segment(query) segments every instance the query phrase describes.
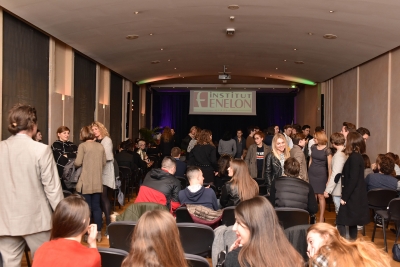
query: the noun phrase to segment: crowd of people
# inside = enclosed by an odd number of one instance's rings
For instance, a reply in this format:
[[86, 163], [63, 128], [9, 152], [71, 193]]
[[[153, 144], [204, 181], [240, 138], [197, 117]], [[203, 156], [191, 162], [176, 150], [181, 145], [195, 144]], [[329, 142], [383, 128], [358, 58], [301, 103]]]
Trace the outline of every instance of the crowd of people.
[[[151, 202], [165, 206], [166, 210], [147, 211], [139, 220], [132, 236], [131, 250], [121, 266], [187, 266], [173, 213], [180, 205], [196, 205], [212, 211], [218, 211], [225, 207], [235, 206], [235, 223], [233, 230], [237, 236], [227, 255], [225, 266], [304, 266], [304, 260], [286, 238], [273, 207], [290, 207], [307, 210], [313, 219], [319, 210], [318, 222], [310, 227], [307, 234], [309, 266], [390, 266], [389, 256], [370, 243], [357, 239], [357, 227], [369, 224], [367, 190], [385, 188], [399, 191], [400, 158], [392, 152], [379, 155], [372, 165], [366, 153], [366, 141], [370, 136], [368, 129], [345, 122], [341, 131], [330, 135], [331, 148], [328, 144], [328, 138], [322, 127], [316, 127], [312, 136], [309, 125], [284, 125], [282, 134], [276, 124], [261, 132], [258, 127], [248, 127], [248, 137], [244, 138], [242, 130], [237, 130], [235, 138], [227, 131], [217, 145], [213, 141], [211, 131], [194, 126], [178, 147], [171, 127], [164, 127], [156, 155], [147, 154], [150, 150], [143, 139], [123, 141], [115, 152], [108, 131], [102, 123], [95, 121], [79, 130], [81, 143], [77, 145], [69, 141], [70, 128], [61, 125], [57, 130], [57, 140], [49, 147], [38, 140], [36, 109], [30, 106], [18, 104], [11, 109], [8, 116], [11, 137], [0, 142], [0, 168], [7, 179], [2, 179], [3, 185], [0, 189], [0, 253], [4, 266], [19, 266], [25, 244], [29, 245], [33, 258], [33, 266], [56, 266], [61, 260], [65, 266], [101, 266], [96, 243], [102, 241], [103, 213], [106, 236], [111, 210], [108, 192], [117, 187], [118, 166], [128, 167], [133, 173], [141, 172], [140, 189], [134, 203]], [[324, 222], [325, 199], [331, 195], [335, 206], [337, 229]], [[72, 191], [73, 195], [63, 199], [63, 190]], [[266, 187], [266, 195], [260, 196], [260, 186]], [[180, 179], [186, 179], [188, 186], [183, 189]], [[80, 173], [75, 184], [71, 182], [75, 173]], [[82, 238], [89, 246], [81, 245]], [[183, 151], [187, 159], [180, 158]]]

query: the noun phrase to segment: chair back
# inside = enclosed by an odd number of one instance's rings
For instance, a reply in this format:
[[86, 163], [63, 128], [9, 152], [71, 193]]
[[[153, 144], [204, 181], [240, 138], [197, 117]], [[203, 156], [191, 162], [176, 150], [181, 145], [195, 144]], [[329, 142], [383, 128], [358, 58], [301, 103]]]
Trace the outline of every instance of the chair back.
[[290, 227], [298, 225], [309, 224], [309, 213], [305, 210], [300, 209], [296, 208], [290, 208], [282, 207], [280, 208], [275, 208], [275, 210], [279, 220], [279, 222], [284, 229], [286, 229]]
[[210, 266], [208, 262], [205, 258], [196, 255], [190, 254], [186, 254], [185, 252], [185, 258], [188, 262], [190, 267], [208, 267]]
[[254, 178], [254, 179], [257, 183], [259, 185], [264, 185], [265, 183], [265, 179], [263, 178]]
[[230, 226], [235, 224], [235, 216], [234, 214], [235, 206], [231, 206], [223, 209], [222, 220], [221, 218], [222, 224], [224, 224], [226, 226]]
[[178, 223], [182, 223], [186, 222], [188, 223], [192, 223], [194, 222], [187, 209], [187, 207], [180, 207], [178, 208], [177, 208], [175, 212], [176, 212], [176, 222]]
[[[392, 220], [396, 221], [400, 221], [400, 196], [399, 198], [395, 198], [390, 201], [388, 206], [389, 206], [388, 212], [391, 219]], [[398, 228], [397, 231], [400, 231]]]
[[112, 222], [110, 225], [109, 223], [108, 229], [110, 248], [122, 249], [123, 250], [129, 252], [130, 248], [131, 240], [134, 228], [136, 224], [136, 222], [130, 221], [120, 221], [116, 222]]
[[119, 267], [121, 266], [124, 259], [128, 254], [129, 253], [125, 251], [120, 249], [106, 248], [100, 248], [99, 246], [98, 250], [100, 254], [101, 258], [101, 266], [104, 267]]
[[259, 185], [259, 195], [264, 196], [268, 194], [267, 187], [267, 185]]
[[299, 225], [291, 227], [285, 229], [284, 232], [287, 238], [292, 245], [303, 258], [306, 263], [309, 259], [307, 253], [307, 232], [308, 228], [312, 225], [306, 224], [304, 225]]
[[185, 177], [175, 176], [180, 182], [181, 184], [181, 190], [185, 189], [188, 185], [188, 182], [186, 178]]
[[397, 191], [388, 189], [383, 189], [379, 188], [377, 189], [373, 189], [369, 191], [368, 190], [367, 196], [368, 200], [368, 204], [371, 209], [378, 210], [383, 210], [387, 209], [388, 206], [390, 201], [398, 196]]
[[200, 224], [194, 223], [177, 223], [180, 235], [180, 239], [185, 253], [198, 255], [201, 256], [209, 256], [211, 253], [211, 249], [214, 238], [214, 232], [212, 228], [208, 226]]

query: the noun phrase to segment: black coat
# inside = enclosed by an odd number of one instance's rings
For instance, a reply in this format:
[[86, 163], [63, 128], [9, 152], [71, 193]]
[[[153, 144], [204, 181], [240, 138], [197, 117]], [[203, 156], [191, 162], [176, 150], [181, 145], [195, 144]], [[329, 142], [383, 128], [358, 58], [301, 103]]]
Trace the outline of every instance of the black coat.
[[227, 182], [223, 187], [222, 185], [222, 190], [220, 199], [220, 203], [223, 208], [225, 207], [232, 206], [237, 206], [240, 202], [240, 198], [238, 192], [236, 188], [232, 188], [231, 183], [232, 182]]
[[265, 172], [264, 177], [266, 181], [267, 189], [268, 193], [270, 190], [272, 183], [276, 178], [281, 177], [283, 173], [283, 169], [280, 162], [278, 158], [276, 158], [272, 151], [268, 153], [265, 159]]
[[342, 173], [342, 200], [346, 202], [346, 204], [340, 206], [337, 218], [337, 225], [343, 225], [353, 226], [358, 225], [367, 225], [370, 221], [366, 187], [364, 179], [364, 162], [361, 154], [353, 152], [348, 158], [344, 165]]

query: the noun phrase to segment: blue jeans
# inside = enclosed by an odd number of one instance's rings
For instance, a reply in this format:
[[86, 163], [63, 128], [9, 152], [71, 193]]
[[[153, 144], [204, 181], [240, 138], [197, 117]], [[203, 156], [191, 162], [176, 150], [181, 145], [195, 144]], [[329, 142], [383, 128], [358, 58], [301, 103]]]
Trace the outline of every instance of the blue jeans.
[[93, 194], [82, 194], [88, 204], [95, 224], [97, 224], [97, 231], [101, 231], [102, 225], [102, 218], [101, 201], [101, 193], [95, 193]]
[[335, 210], [335, 211], [337, 215], [340, 207], [340, 204], [341, 196], [332, 196], [333, 202], [334, 202]]

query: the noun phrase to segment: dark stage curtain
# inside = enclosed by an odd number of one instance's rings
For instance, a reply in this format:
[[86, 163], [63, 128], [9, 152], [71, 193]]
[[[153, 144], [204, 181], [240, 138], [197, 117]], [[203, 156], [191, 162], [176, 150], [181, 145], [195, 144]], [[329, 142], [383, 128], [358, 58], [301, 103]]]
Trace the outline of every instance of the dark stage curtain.
[[38, 127], [41, 131], [43, 136], [43, 142], [47, 144], [48, 134], [48, 119], [49, 87], [48, 81], [49, 73], [49, 37], [6, 12], [3, 12], [3, 79], [2, 84], [3, 88], [2, 103], [2, 140], [6, 139], [11, 135], [8, 130], [8, 112], [11, 107], [18, 103], [28, 104], [33, 106], [37, 109]]
[[73, 131], [74, 133], [74, 141], [75, 145], [80, 143], [80, 131], [83, 126], [89, 125], [94, 121], [94, 117], [96, 102], [96, 63], [76, 52], [75, 51], [74, 66], [74, 127]]
[[108, 129], [111, 138], [113, 143], [114, 149], [115, 150], [121, 142], [122, 128], [122, 84], [123, 80], [122, 77], [111, 71], [110, 84], [110, 129]]
[[220, 115], [188, 115], [189, 111], [189, 93], [164, 93], [155, 91], [153, 94], [153, 127], [160, 126], [169, 126], [175, 129], [177, 144], [179, 144], [180, 140], [187, 135], [191, 126], [195, 125], [203, 129], [210, 129], [213, 133], [213, 140], [218, 141], [222, 136], [224, 132], [228, 130], [232, 132], [232, 136], [236, 136], [236, 129], [241, 129], [247, 137], [247, 127], [252, 125], [259, 126], [262, 130], [273, 125], [279, 125], [281, 129], [285, 124], [292, 123], [294, 116], [294, 100], [295, 94], [275, 94], [257, 93], [256, 98], [256, 116]]

